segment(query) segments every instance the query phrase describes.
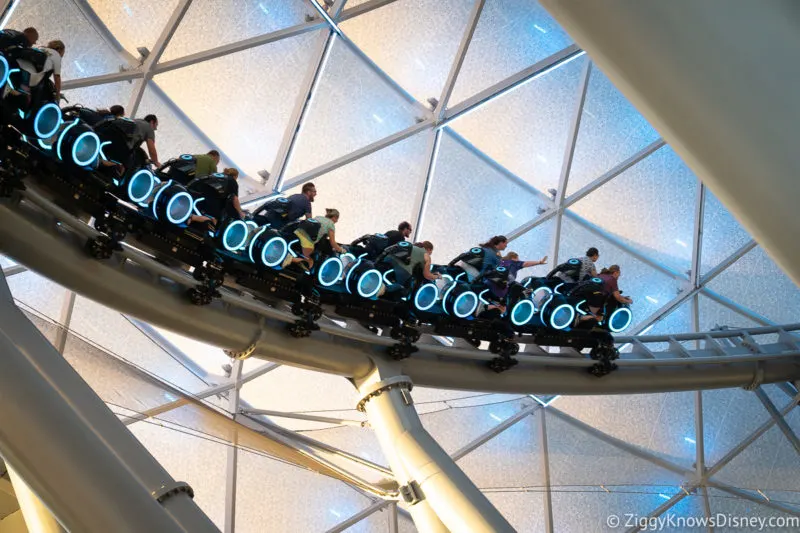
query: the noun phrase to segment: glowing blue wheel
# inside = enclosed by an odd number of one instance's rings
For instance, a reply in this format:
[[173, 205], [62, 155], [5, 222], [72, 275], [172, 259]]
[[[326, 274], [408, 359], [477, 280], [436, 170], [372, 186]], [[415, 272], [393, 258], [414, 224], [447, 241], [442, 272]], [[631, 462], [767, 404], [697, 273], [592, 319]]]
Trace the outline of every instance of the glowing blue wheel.
[[222, 242], [224, 248], [228, 251], [235, 252], [245, 247], [249, 233], [249, 228], [242, 220], [236, 220], [227, 225], [223, 233]]
[[465, 318], [473, 314], [478, 306], [479, 300], [477, 295], [471, 291], [466, 291], [457, 296], [453, 304], [453, 314], [459, 318]]
[[383, 285], [382, 275], [377, 269], [369, 269], [360, 276], [357, 285], [357, 292], [361, 297], [369, 299], [377, 295], [380, 291]]
[[153, 192], [156, 183], [155, 178], [149, 170], [145, 169], [141, 169], [135, 173], [129, 180], [127, 190], [128, 198], [133, 202], [138, 204], [146, 201]]
[[4, 56], [0, 55], [0, 88], [3, 88], [8, 80], [10, 67], [7, 60]]
[[417, 290], [414, 299], [414, 304], [415, 308], [421, 311], [429, 311], [435, 304], [439, 295], [439, 290], [435, 283], [426, 283]]
[[622, 332], [628, 328], [632, 322], [632, 312], [627, 307], [620, 307], [613, 311], [607, 322], [610, 331], [614, 333]]
[[554, 330], [562, 330], [571, 326], [575, 317], [575, 310], [571, 305], [564, 303], [556, 306], [550, 313], [549, 324]]
[[523, 326], [529, 323], [535, 315], [536, 310], [533, 301], [526, 299], [522, 299], [515, 304], [511, 312], [511, 322], [516, 326]]
[[[48, 103], [41, 107], [35, 114], [33, 124], [34, 135], [40, 139], [46, 139], [55, 135], [62, 122], [62, 113], [60, 108], [54, 103]], [[4, 62], [6, 60], [0, 56]], [[5, 77], [7, 79], [7, 72]]]
[[333, 285], [341, 278], [343, 271], [343, 266], [340, 260], [335, 257], [329, 257], [319, 266], [317, 278], [320, 284], [325, 287], [329, 287]]

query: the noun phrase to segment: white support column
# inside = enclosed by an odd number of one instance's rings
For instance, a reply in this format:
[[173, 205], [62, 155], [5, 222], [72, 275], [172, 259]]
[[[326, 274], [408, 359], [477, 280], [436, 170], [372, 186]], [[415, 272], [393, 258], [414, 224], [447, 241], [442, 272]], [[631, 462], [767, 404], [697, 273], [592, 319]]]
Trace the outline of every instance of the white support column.
[[474, 0], [474, 4], [457, 52], [445, 83], [436, 108], [434, 112], [437, 122], [443, 119], [460, 71], [467, 53], [486, 0]]
[[[227, 454], [225, 513], [224, 533], [235, 533], [236, 505], [238, 470], [238, 430], [234, 427], [230, 440], [232, 445], [228, 447]], [[232, 367], [231, 378], [234, 383], [234, 387], [230, 390], [228, 400], [228, 411], [234, 420], [239, 410], [240, 396], [240, 381], [242, 377], [243, 360], [234, 360]]]
[[547, 533], [553, 533], [554, 529], [551, 483], [550, 473], [548, 441], [547, 437], [546, 422], [547, 409], [543, 408], [539, 414], [539, 436], [542, 461], [543, 483], [545, 489], [543, 493], [545, 514], [545, 528]]
[[148, 83], [153, 77], [155, 68], [183, 18], [191, 5], [192, 0], [180, 0], [155, 44], [149, 55], [145, 60], [142, 66], [143, 76], [138, 82], [132, 93], [127, 109], [129, 117], [134, 118], [136, 114], [143, 95]]
[[416, 211], [413, 217], [414, 224], [412, 241], [418, 241], [422, 233], [422, 228], [429, 199], [432, 181], [435, 173], [441, 141], [442, 131], [437, 129], [430, 139], [429, 160], [425, 178], [423, 182], [421, 183], [417, 192]]
[[[357, 382], [362, 399], [359, 403], [359, 408], [367, 413], [368, 417], [401, 488], [401, 494], [412, 503], [409, 507], [419, 531], [450, 531], [454, 533], [478, 531], [487, 532], [513, 531], [512, 527], [423, 427], [415, 408], [410, 393], [412, 385], [409, 378], [390, 371], [388, 378], [376, 369], [368, 377]], [[433, 510], [438, 519], [433, 521], [429, 509]]]
[[58, 352], [63, 355], [68, 337], [71, 320], [75, 302], [76, 293], [67, 289], [65, 298], [63, 303], [54, 345]]
[[554, 200], [556, 207], [559, 211], [556, 218], [550, 253], [550, 264], [555, 266], [559, 264], [560, 239], [562, 223], [562, 211], [575, 151], [578, 136], [591, 74], [592, 63], [588, 58], [584, 65], [579, 84], [576, 105], [567, 140], [556, 196]]
[[174, 531], [181, 527], [188, 531], [211, 532], [218, 531], [190, 498], [188, 486], [176, 482], [132, 435], [75, 371], [14, 305], [4, 279], [0, 278], [0, 389], [15, 401], [6, 403], [0, 411], [0, 452], [69, 531], [94, 532]]
[[695, 391], [695, 440], [696, 456], [695, 460], [696, 480], [703, 483], [705, 476], [705, 469], [704, 433], [703, 400], [702, 391]]
[[24, 518], [27, 530], [33, 533], [65, 533], [64, 529], [40, 499], [36, 495], [14, 469], [11, 465], [6, 464], [6, 468], [13, 486], [15, 494]]
[[[307, 112], [312, 102], [317, 88], [337, 35], [333, 30], [319, 33], [313, 46], [315, 51], [313, 55], [315, 59], [311, 65], [301, 86], [301, 90], [286, 129], [270, 174], [274, 180], [274, 191], [279, 192], [284, 189], [285, 173], [289, 164], [292, 152], [299, 136]], [[287, 188], [292, 186], [286, 183]]]

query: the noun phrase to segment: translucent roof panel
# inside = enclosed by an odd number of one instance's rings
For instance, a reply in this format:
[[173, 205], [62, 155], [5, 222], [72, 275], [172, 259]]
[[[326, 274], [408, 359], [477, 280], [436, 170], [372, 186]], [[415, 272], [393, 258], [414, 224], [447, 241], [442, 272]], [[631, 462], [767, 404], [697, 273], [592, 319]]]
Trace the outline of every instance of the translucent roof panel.
[[571, 209], [582, 217], [612, 233], [627, 244], [679, 272], [685, 272], [691, 268], [694, 221], [694, 207], [698, 180], [670, 147], [664, 147], [604, 185], [572, 206]]
[[496, 235], [506, 233], [537, 217], [537, 207], [543, 203], [533, 190], [509, 177], [464, 143], [446, 131], [442, 136], [435, 170], [429, 188], [429, 198], [421, 238], [432, 241], [435, 247], [433, 258], [435, 263], [446, 263], [463, 251]]
[[706, 187], [704, 202], [704, 219], [702, 241], [701, 266], [701, 272], [706, 272], [713, 268], [750, 241], [751, 237], [748, 233], [710, 190]]
[[571, 39], [539, 3], [534, 0], [493, 0], [485, 4], [450, 101], [451, 105], [455, 104], [549, 56], [571, 44]]
[[287, 177], [292, 177], [415, 124], [419, 111], [382, 78], [372, 70], [340, 39], [336, 39], [331, 48], [313, 99], [307, 109], [307, 114], [288, 165]]
[[[644, 330], [642, 335], [665, 335], [692, 332], [691, 310], [692, 302], [689, 300], [679, 306], [670, 313]], [[668, 343], [647, 343], [646, 347], [652, 351], [666, 351], [669, 347]], [[688, 348], [694, 348], [694, 342], [690, 341], [681, 343]], [[633, 347], [629, 345], [622, 350], [625, 353], [630, 353]], [[625, 358], [624, 353], [621, 357]]]
[[[407, 220], [415, 225], [414, 215], [418, 189], [425, 178], [429, 158], [426, 151], [433, 133], [420, 134], [369, 155], [314, 179], [318, 193], [313, 204], [313, 214], [324, 215], [326, 208], [337, 208], [342, 215], [337, 225], [336, 235], [339, 242], [348, 243], [361, 235], [395, 229], [400, 222]], [[289, 194], [300, 192], [302, 183], [284, 193]]]
[[[313, 60], [313, 45], [318, 33], [308, 33], [299, 36], [250, 49], [158, 75], [154, 79], [172, 100], [221, 148], [250, 176], [256, 176], [258, 171], [271, 169], [305, 75], [307, 64]], [[242, 105], [243, 90], [247, 93], [247, 105]]]
[[67, 295], [67, 289], [33, 272], [26, 271], [5, 279], [14, 298], [28, 308], [47, 318], [57, 322], [61, 321], [61, 313], [64, 301]]
[[[236, 518], [236, 533], [261, 533], [265, 531], [326, 531], [342, 521], [370, 506], [373, 502], [341, 482], [294, 467], [261, 455], [242, 450], [239, 454], [238, 467]], [[361, 533], [368, 533], [368, 523], [360, 523], [350, 530]]]
[[62, 80], [67, 80], [94, 76], [118, 71], [121, 66], [128, 66], [126, 61], [121, 58], [119, 54], [86, 19], [76, 6], [76, 2], [68, 0], [28, 1], [19, 1], [6, 27], [21, 30], [29, 26], [37, 27], [40, 37], [38, 46], [45, 46], [50, 40], [62, 40], [65, 44], [66, 51], [62, 61]]
[[756, 247], [708, 284], [708, 288], [736, 302], [777, 323], [796, 323], [800, 315], [800, 289], [780, 269], [761, 247]]
[[178, 4], [180, 0], [88, 0], [88, 3], [101, 20], [125, 49], [135, 57], [139, 57], [137, 47], [145, 47], [152, 51], [155, 44]]
[[593, 65], [575, 148], [574, 156], [567, 189], [568, 194], [575, 192], [657, 139], [658, 135], [635, 108], [616, 88], [597, 66]]
[[316, 13], [306, 0], [193, 0], [181, 23], [173, 36], [162, 57], [163, 62], [199, 52], [304, 23], [306, 15], [311, 15]]
[[454, 129], [499, 163], [543, 192], [558, 186], [570, 125], [577, 105], [578, 87], [582, 70], [587, 59], [582, 57], [531, 81], [519, 88], [491, 101], [452, 123]]
[[[695, 448], [692, 441], [696, 441], [694, 421], [694, 394], [690, 392], [677, 393], [595, 396], [562, 396], [550, 404], [556, 408], [607, 434], [651, 452], [665, 459], [690, 468], [695, 459]], [[621, 412], [625, 413], [624, 422], [618, 417]]]
[[343, 22], [340, 26], [347, 36], [387, 73], [418, 100], [425, 103], [432, 96], [438, 100], [457, 51], [471, 11], [471, 3], [460, 0], [399, 0], [363, 15]]

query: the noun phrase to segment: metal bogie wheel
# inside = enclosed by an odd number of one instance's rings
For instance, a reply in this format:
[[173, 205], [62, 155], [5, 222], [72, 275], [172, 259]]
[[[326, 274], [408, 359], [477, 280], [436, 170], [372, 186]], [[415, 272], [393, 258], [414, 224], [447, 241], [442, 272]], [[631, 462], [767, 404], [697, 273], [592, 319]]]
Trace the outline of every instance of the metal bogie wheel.
[[491, 341], [489, 345], [489, 350], [491, 353], [498, 354], [500, 353], [500, 345], [499, 343], [495, 341]]
[[511, 356], [516, 355], [519, 351], [519, 344], [514, 342], [512, 342], [507, 344], [504, 350], [505, 354], [509, 356]]
[[85, 248], [91, 257], [100, 260], [105, 260], [110, 258], [113, 254], [113, 247], [107, 238], [101, 236], [96, 238], [87, 240]]
[[390, 356], [395, 360], [399, 361], [408, 358], [414, 350], [412, 350], [410, 346], [400, 344], [396, 344], [389, 347], [387, 351]]
[[291, 307], [291, 311], [293, 315], [300, 317], [304, 314], [303, 310], [302, 305], [298, 303], [294, 303]]
[[299, 338], [308, 337], [311, 333], [309, 329], [305, 325], [301, 323], [295, 323], [287, 326], [287, 330], [290, 335], [295, 338]]
[[400, 327], [395, 326], [391, 329], [390, 334], [391, 338], [395, 340], [400, 340], [402, 337], [402, 331]]
[[211, 303], [213, 299], [213, 293], [212, 293], [201, 288], [191, 288], [186, 292], [191, 302], [195, 305], [202, 306], [207, 305]]
[[589, 354], [590, 358], [593, 360], [599, 360], [601, 357], [601, 348], [597, 347], [593, 347], [595, 348], [592, 348]]

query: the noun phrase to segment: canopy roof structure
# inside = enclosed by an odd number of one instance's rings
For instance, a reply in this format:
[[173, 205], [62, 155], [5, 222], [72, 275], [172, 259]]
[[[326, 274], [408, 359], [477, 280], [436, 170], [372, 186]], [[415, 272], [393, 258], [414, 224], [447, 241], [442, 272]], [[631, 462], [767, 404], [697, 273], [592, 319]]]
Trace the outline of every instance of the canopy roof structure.
[[[218, 148], [225, 164], [242, 170], [241, 196], [246, 207], [277, 194], [294, 194], [308, 180], [316, 184], [315, 214], [333, 206], [343, 213], [336, 232], [342, 242], [410, 220], [416, 239], [434, 242], [434, 262], [443, 262], [493, 235], [506, 234], [523, 260], [549, 256], [550, 266], [599, 247], [599, 266], [621, 265], [620, 287], [635, 298], [633, 334], [660, 335], [796, 323], [800, 314], [800, 291], [584, 52], [536, 0], [147, 0], [21, 0], [5, 3], [5, 27], [37, 27], [42, 43], [59, 38], [68, 46], [63, 62], [64, 93], [70, 102], [93, 106], [124, 105], [130, 116], [158, 115], [157, 145], [161, 159]], [[191, 482], [199, 506], [225, 531], [414, 531], [412, 522], [376, 489], [392, 490], [385, 456], [358, 411], [353, 386], [339, 377], [252, 359], [223, 369], [226, 360], [219, 349], [160, 330], [104, 307], [0, 256], [12, 294], [22, 309], [173, 476]], [[779, 384], [756, 388], [623, 396], [535, 396], [414, 388], [414, 398], [426, 428], [519, 531], [607, 531], [612, 515], [705, 517], [723, 514], [787, 519], [800, 516], [797, 384]], [[360, 473], [347, 477], [318, 457]], [[298, 459], [302, 445], [314, 449], [315, 459]], [[246, 436], [230, 437], [236, 422], [248, 427]]]

